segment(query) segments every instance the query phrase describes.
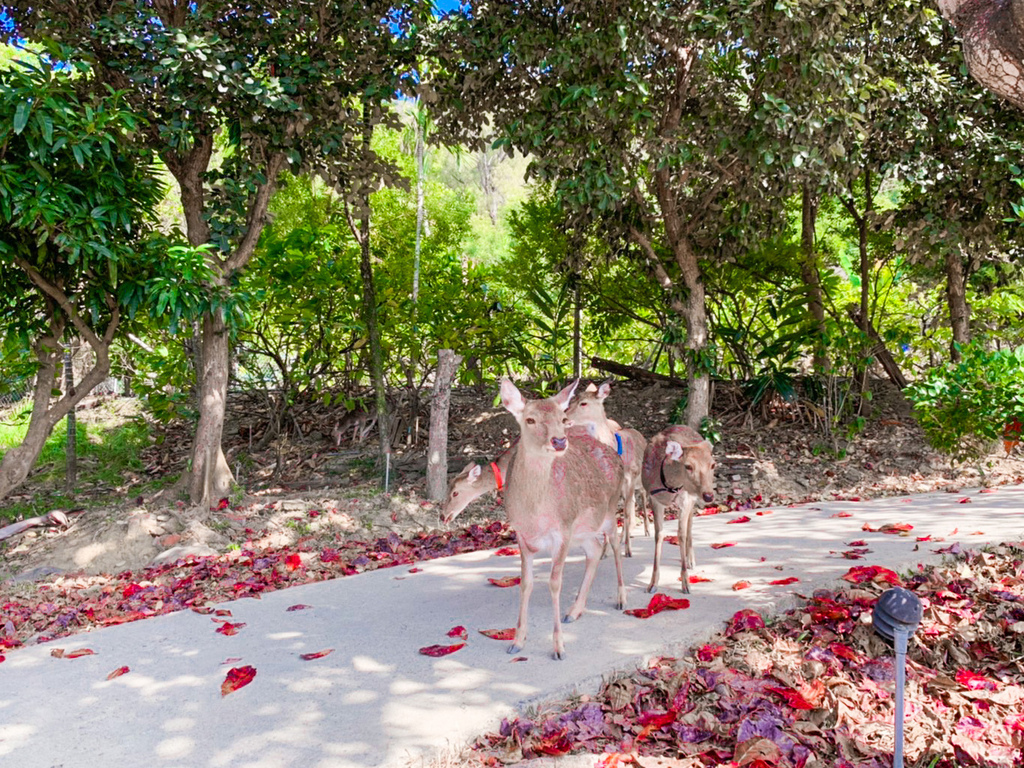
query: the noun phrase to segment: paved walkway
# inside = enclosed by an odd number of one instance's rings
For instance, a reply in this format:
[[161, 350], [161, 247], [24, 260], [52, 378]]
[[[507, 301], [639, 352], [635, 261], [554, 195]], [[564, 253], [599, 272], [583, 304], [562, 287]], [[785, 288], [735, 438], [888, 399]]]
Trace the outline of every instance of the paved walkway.
[[[545, 588], [546, 560], [539, 565], [525, 661], [515, 662], [505, 653], [507, 643], [488, 639], [476, 631], [513, 625], [519, 590], [491, 587], [487, 578], [519, 575], [518, 558], [479, 552], [420, 564], [421, 572], [395, 568], [285, 590], [227, 604], [234, 622], [247, 623], [234, 637], [217, 634], [210, 616], [184, 612], [119, 626], [10, 652], [0, 668], [0, 765], [21, 768], [225, 767], [358, 768], [425, 763], [444, 749], [457, 747], [531, 703], [559, 697], [572, 690], [595, 691], [603, 675], [632, 667], [646, 656], [678, 653], [720, 629], [731, 614], [744, 606], [770, 611], [789, 607], [796, 596], [835, 582], [851, 565], [874, 564], [903, 570], [942, 559], [932, 551], [955, 541], [970, 545], [1024, 539], [1024, 486], [863, 502], [817, 503], [773, 510], [771, 515], [748, 512], [749, 524], [728, 524], [737, 514], [696, 518], [697, 572], [714, 580], [693, 586], [692, 607], [640, 621], [612, 609], [614, 575], [611, 559], [602, 562], [585, 617], [565, 629], [566, 660], [550, 659], [550, 602]], [[652, 542], [641, 534], [634, 539], [635, 558], [625, 561], [629, 608], [646, 605]], [[441, 659], [418, 654], [419, 647], [453, 642], [445, 634], [457, 624], [470, 630], [466, 648]], [[223, 698], [219, 689], [229, 667], [251, 664], [258, 672], [251, 684]], [[582, 576], [582, 559], [576, 557], [567, 568], [563, 605], [567, 605]], [[915, 529], [905, 536], [864, 532], [863, 524], [911, 523]], [[873, 552], [854, 562], [835, 555], [854, 539], [865, 539]], [[74, 659], [51, 657], [51, 648], [91, 648], [96, 654]], [[662, 591], [679, 596], [668, 580], [675, 577], [677, 556], [671, 547]], [[769, 581], [792, 576], [801, 580], [790, 586], [766, 586]], [[323, 658], [304, 662], [299, 655], [334, 648]], [[107, 682], [109, 672], [126, 664], [131, 672]], [[942, 544], [914, 541], [917, 535], [946, 538]], [[734, 593], [732, 583], [748, 580], [753, 587]], [[737, 541], [734, 547], [714, 550], [711, 542]], [[311, 607], [288, 612], [297, 603]]]

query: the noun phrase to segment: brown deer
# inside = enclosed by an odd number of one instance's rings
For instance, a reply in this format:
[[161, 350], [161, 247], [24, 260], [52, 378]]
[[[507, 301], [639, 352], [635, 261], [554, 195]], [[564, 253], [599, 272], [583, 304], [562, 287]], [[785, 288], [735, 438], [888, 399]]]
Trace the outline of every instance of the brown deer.
[[654, 517], [655, 543], [652, 579], [646, 591], [651, 592], [656, 589], [659, 581], [662, 543], [665, 536], [664, 525], [664, 510], [678, 504], [678, 540], [680, 552], [682, 592], [689, 593], [689, 570], [695, 566], [692, 538], [692, 523], [695, 503], [699, 495], [706, 504], [714, 500], [714, 462], [711, 444], [689, 426], [669, 426], [652, 438], [645, 451], [642, 473], [642, 483], [651, 500]]
[[474, 462], [467, 464], [450, 483], [448, 495], [442, 510], [442, 521], [446, 524], [451, 523], [471, 502], [484, 495], [493, 491], [499, 492], [503, 489], [517, 446], [517, 440], [485, 468]]
[[582, 433], [567, 433], [570, 423], [566, 413], [578, 380], [550, 398], [528, 401], [508, 379], [502, 379], [500, 390], [502, 404], [516, 419], [520, 428], [520, 440], [509, 472], [505, 501], [508, 521], [516, 532], [521, 556], [521, 588], [519, 614], [510, 653], [518, 653], [527, 641], [527, 609], [533, 586], [533, 560], [540, 551], [551, 551], [552, 561], [549, 585], [554, 615], [553, 654], [556, 659], [564, 658], [564, 646], [561, 629], [560, 594], [565, 561], [570, 547], [574, 543], [582, 546], [586, 557], [586, 570], [575, 602], [564, 618], [565, 622], [575, 621], [582, 615], [604, 546], [610, 544], [614, 556], [617, 578], [616, 609], [625, 607], [625, 590], [617, 529], [617, 509], [623, 473], [622, 463], [612, 449]]
[[632, 557], [631, 544], [631, 531], [635, 518], [635, 491], [640, 490], [645, 533], [649, 533], [646, 511], [646, 495], [640, 484], [641, 469], [647, 441], [639, 431], [632, 429], [622, 429], [617, 422], [608, 419], [605, 412], [604, 403], [611, 391], [610, 384], [606, 382], [597, 387], [592, 382], [581, 395], [577, 402], [569, 409], [568, 415], [575, 425], [586, 427], [596, 439], [614, 449], [621, 459], [625, 470], [621, 492], [624, 503], [624, 548], [626, 557]]
[[336, 448], [340, 446], [343, 438], [351, 428], [352, 431], [351, 443], [360, 443], [364, 440], [377, 422], [377, 413], [369, 413], [360, 407], [346, 413], [340, 420], [336, 421], [331, 434]]

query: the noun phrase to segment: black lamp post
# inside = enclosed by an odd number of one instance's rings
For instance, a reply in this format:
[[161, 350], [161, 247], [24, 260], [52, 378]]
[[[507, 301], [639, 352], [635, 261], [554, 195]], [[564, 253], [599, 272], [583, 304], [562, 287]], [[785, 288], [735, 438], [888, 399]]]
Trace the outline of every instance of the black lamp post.
[[899, 586], [888, 590], [879, 597], [873, 612], [873, 625], [876, 632], [895, 646], [896, 656], [896, 694], [894, 768], [903, 768], [905, 661], [909, 637], [915, 632], [922, 618], [922, 607], [920, 599], [912, 592]]

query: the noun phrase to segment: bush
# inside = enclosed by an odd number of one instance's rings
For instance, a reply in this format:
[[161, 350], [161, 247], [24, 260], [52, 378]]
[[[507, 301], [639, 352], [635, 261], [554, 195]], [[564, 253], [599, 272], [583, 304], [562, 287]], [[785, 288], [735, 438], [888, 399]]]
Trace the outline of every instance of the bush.
[[1024, 419], [1024, 347], [994, 351], [986, 350], [979, 342], [961, 348], [962, 362], [932, 369], [923, 380], [908, 388], [906, 393], [913, 405], [915, 414], [932, 446], [948, 454], [958, 462], [976, 460], [988, 453], [994, 441], [1007, 440], [1007, 451], [1013, 448], [1015, 438], [1014, 426]]

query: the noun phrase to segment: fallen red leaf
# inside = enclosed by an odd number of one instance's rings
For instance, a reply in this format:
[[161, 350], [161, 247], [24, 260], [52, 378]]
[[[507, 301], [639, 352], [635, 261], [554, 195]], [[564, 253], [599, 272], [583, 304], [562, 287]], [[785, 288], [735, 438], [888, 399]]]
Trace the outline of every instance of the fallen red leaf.
[[664, 542], [669, 545], [676, 546], [679, 544], [679, 538], [675, 535], [666, 535], [664, 538]]
[[285, 558], [285, 562], [286, 568], [290, 571], [296, 571], [301, 565], [301, 559], [298, 553], [293, 553]]
[[848, 518], [853, 516], [852, 513], [843, 511], [841, 512], [835, 513], [830, 517], [835, 518]]
[[956, 673], [955, 678], [957, 682], [964, 686], [969, 690], [981, 690], [998, 691], [1000, 686], [998, 682], [970, 670], [961, 668]]
[[752, 609], [742, 609], [734, 614], [731, 618], [727, 629], [725, 633], [727, 637], [739, 632], [766, 628], [762, 616]]
[[843, 579], [854, 584], [860, 584], [866, 582], [882, 581], [894, 586], [901, 586], [902, 582], [899, 576], [893, 570], [878, 566], [854, 566], [849, 569], [847, 573], [842, 576]]
[[63, 654], [63, 658], [72, 659], [78, 658], [86, 656], [95, 655], [95, 653], [92, 649], [86, 648], [76, 650], [69, 653]]
[[227, 674], [221, 686], [222, 697], [227, 695], [251, 683], [258, 671], [252, 666], [244, 666], [230, 669]]
[[773, 510], [761, 510], [763, 511], [759, 511], [755, 514], [758, 516], [765, 516], [773, 514]]
[[785, 578], [776, 580], [769, 582], [770, 585], [786, 585], [796, 583], [800, 581], [800, 579], [796, 577], [789, 577]]
[[787, 688], [766, 686], [766, 690], [773, 692], [785, 699], [791, 708], [801, 710], [810, 710], [814, 708], [799, 692]]
[[645, 608], [626, 610], [625, 614], [639, 618], [645, 619], [666, 610], [677, 610], [689, 608], [690, 604], [689, 600], [685, 598], [671, 598], [667, 595], [660, 593], [656, 593], [651, 599]]
[[528, 661], [528, 657], [524, 657], [520, 656], [521, 657], [515, 657], [510, 660], [510, 663], [523, 662], [524, 662]]
[[829, 648], [833, 654], [840, 658], [855, 662], [860, 661], [861, 655], [851, 647], [841, 643], [835, 642], [830, 645]]
[[518, 556], [520, 553], [519, 549], [512, 547], [504, 547], [495, 551], [495, 556]]
[[122, 666], [112, 671], [106, 676], [108, 681], [116, 678], [129, 672], [131, 669], [127, 666]]
[[499, 579], [492, 578], [488, 578], [488, 582], [495, 586], [502, 588], [513, 587], [521, 583], [521, 577], [504, 577]]
[[300, 658], [307, 661], [322, 658], [332, 653], [334, 649], [330, 648], [315, 652], [300, 654]]
[[931, 541], [933, 540], [931, 535], [926, 535], [922, 536], [918, 536], [915, 540], [919, 542], [926, 541]]
[[750, 522], [751, 518], [745, 515], [738, 518], [732, 519], [734, 520], [727, 521], [727, 524], [735, 524], [746, 523]]
[[285, 610], [288, 612], [298, 611], [301, 610], [309, 609], [313, 607], [305, 604], [298, 604], [290, 606]]
[[229, 500], [226, 496], [225, 498], [220, 499], [217, 505], [216, 510], [221, 511], [228, 508], [229, 504]]
[[706, 644], [698, 649], [697, 654], [699, 660], [705, 662], [709, 662], [719, 655], [725, 648], [724, 646], [715, 644]]
[[853, 540], [855, 541], [848, 542], [846, 546], [855, 547], [863, 547], [867, 545], [866, 540]]
[[963, 497], [959, 499], [958, 503], [963, 504], [972, 503], [972, 500], [968, 497]]
[[237, 634], [240, 629], [247, 625], [241, 622], [237, 623], [224, 622], [222, 625], [215, 630], [218, 633], [227, 636], [232, 636]]
[[734, 583], [731, 588], [734, 591], [739, 591], [750, 587], [751, 585], [749, 581], [741, 580]]
[[980, 493], [995, 493], [997, 489], [993, 488], [985, 488], [980, 490]]
[[714, 549], [719, 549], [723, 548], [736, 546], [736, 542], [725, 542], [721, 543], [712, 543], [710, 546]]
[[421, 568], [416, 567], [409, 569], [408, 573], [413, 574], [418, 573], [423, 571], [423, 569]]
[[466, 628], [460, 625], [454, 627], [448, 631], [447, 636], [451, 638], [459, 638], [465, 640], [468, 638], [468, 634]]
[[452, 645], [435, 645], [419, 648], [419, 654], [435, 657], [439, 657], [451, 654], [465, 647], [465, 642]]
[[905, 532], [912, 530], [914, 526], [907, 523], [896, 523], [894, 524], [885, 524], [878, 529], [879, 532], [890, 534]]
[[480, 634], [492, 639], [507, 641], [514, 639], [515, 633], [515, 628], [508, 628], [506, 629], [493, 629], [479, 630]]
[[690, 575], [688, 578], [689, 583], [693, 584], [709, 582], [712, 582], [712, 579], [703, 576], [695, 575]]

